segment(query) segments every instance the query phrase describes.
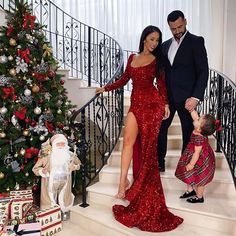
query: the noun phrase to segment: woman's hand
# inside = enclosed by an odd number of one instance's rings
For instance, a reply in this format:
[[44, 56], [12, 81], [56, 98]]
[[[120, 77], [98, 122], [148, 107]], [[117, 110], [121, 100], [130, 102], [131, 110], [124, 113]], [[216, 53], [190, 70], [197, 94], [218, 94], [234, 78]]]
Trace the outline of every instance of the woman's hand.
[[167, 119], [168, 118], [170, 114], [169, 105], [167, 104], [166, 103], [165, 108], [163, 120]]
[[96, 94], [102, 93], [106, 90], [105, 89], [104, 87], [98, 87], [100, 88], [96, 88]]

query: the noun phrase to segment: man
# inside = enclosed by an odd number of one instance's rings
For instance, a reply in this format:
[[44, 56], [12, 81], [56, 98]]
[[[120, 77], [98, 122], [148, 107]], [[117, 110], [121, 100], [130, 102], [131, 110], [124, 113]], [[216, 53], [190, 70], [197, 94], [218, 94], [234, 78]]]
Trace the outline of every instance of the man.
[[63, 134], [56, 134], [49, 140], [43, 144], [40, 151], [38, 160], [32, 170], [38, 176], [42, 176], [41, 183], [41, 190], [40, 205], [41, 209], [45, 209], [58, 203], [61, 208], [62, 212], [68, 212], [70, 208], [73, 204], [74, 196], [71, 191], [71, 172], [80, 168], [80, 162], [75, 153], [70, 152], [67, 139]]
[[182, 130], [182, 140], [183, 138], [182, 153], [188, 143], [193, 129], [192, 119], [189, 111], [195, 109], [199, 101], [203, 100], [208, 78], [208, 60], [203, 38], [189, 33], [186, 29], [187, 22], [182, 11], [177, 10], [170, 13], [167, 18], [168, 23], [173, 36], [173, 37], [163, 43], [163, 53], [167, 60], [166, 71], [166, 80], [169, 103], [170, 113], [169, 118], [163, 121], [161, 127], [159, 135], [158, 145], [159, 167], [161, 172], [165, 172], [165, 157], [167, 149], [167, 137], [168, 129], [172, 121], [176, 111], [180, 119]]

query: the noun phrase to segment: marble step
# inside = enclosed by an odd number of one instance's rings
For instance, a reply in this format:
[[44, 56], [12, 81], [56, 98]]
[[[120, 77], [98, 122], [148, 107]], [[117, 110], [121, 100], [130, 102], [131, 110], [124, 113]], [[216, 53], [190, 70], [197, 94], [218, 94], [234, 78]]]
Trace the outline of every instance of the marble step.
[[[94, 233], [94, 235], [105, 236], [152, 236], [182, 236], [186, 235], [191, 236], [228, 236], [232, 235], [232, 223], [224, 222], [224, 225], [220, 225], [221, 222], [212, 222], [221, 230], [209, 229], [209, 227], [196, 226], [187, 222], [189, 221], [196, 222], [194, 218], [186, 219], [185, 222], [176, 229], [172, 231], [163, 233], [153, 233], [141, 231], [136, 228], [129, 228], [124, 226], [116, 221], [113, 216], [111, 209], [103, 205], [95, 204], [86, 208], [82, 208], [78, 206], [73, 207], [71, 210], [71, 222], [77, 225], [82, 228], [86, 229], [89, 234]], [[210, 222], [206, 222], [204, 217], [200, 220], [206, 223], [213, 224]], [[228, 231], [230, 233], [225, 233]]]
[[[181, 151], [179, 150], [168, 150], [165, 160], [166, 162], [166, 168], [170, 168], [172, 169], [176, 168], [178, 162], [181, 154]], [[223, 155], [222, 153], [215, 153], [216, 167], [218, 169], [229, 169], [228, 164], [226, 159]], [[113, 151], [111, 155], [108, 160], [108, 164], [111, 166], [120, 166], [121, 156], [121, 151]]]
[[[224, 194], [235, 195], [235, 189], [231, 174], [229, 171], [225, 170], [220, 170], [216, 169], [215, 175], [213, 181], [207, 185], [206, 189], [206, 193], [215, 193]], [[166, 169], [165, 173], [161, 173], [162, 184], [164, 189], [179, 190], [185, 191], [185, 184], [174, 176], [175, 169]], [[101, 171], [99, 174], [99, 181], [103, 183], [118, 183], [119, 181], [120, 169], [119, 167], [114, 167], [106, 165]], [[128, 177], [131, 182], [133, 177], [132, 174], [132, 169], [130, 168], [128, 173]]]
[[89, 232], [86, 228], [82, 227], [81, 227], [77, 224], [76, 223], [72, 223], [71, 220], [67, 220], [69, 221], [63, 221], [62, 224], [62, 231], [56, 234], [58, 236], [71, 236], [75, 235], [84, 236], [98, 236], [98, 234], [92, 233]]
[[[175, 149], [181, 150], [182, 146], [182, 135], [168, 135], [168, 139], [167, 150], [173, 150], [171, 149], [177, 150]], [[114, 151], [121, 151], [123, 146], [123, 137], [120, 137], [119, 140], [116, 145], [114, 149]], [[212, 136], [209, 137], [209, 142], [214, 151], [216, 146], [215, 138]]]

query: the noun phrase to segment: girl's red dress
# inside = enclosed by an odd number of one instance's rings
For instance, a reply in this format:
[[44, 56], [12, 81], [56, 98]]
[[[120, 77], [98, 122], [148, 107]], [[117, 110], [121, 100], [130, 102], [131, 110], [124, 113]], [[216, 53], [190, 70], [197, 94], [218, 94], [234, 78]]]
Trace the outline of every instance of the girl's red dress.
[[[189, 144], [188, 144], [179, 161], [175, 173], [176, 177], [183, 181], [185, 183], [191, 185], [204, 186], [210, 182], [211, 182], [214, 176], [215, 170], [215, 159], [214, 152], [209, 144], [208, 139], [207, 137], [201, 135], [197, 135], [193, 133], [192, 133]], [[190, 161], [194, 153], [195, 147], [196, 146], [202, 146], [202, 150], [200, 154], [199, 158], [194, 167], [191, 171], [186, 171], [186, 166]]]

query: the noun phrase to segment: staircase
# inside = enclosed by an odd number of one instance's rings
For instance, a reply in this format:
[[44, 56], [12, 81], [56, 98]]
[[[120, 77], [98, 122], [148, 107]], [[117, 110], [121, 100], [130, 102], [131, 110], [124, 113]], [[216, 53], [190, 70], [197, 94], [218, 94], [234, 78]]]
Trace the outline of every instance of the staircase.
[[[206, 188], [204, 204], [190, 204], [178, 197], [185, 191], [185, 185], [174, 176], [174, 172], [180, 155], [181, 139], [180, 123], [177, 116], [176, 116], [169, 130], [168, 141], [168, 152], [166, 162], [166, 173], [161, 173], [161, 177], [166, 199], [167, 206], [169, 207], [170, 211], [184, 218], [184, 223], [175, 230], [170, 232], [162, 233], [153, 233], [143, 232], [135, 228], [127, 228], [114, 220], [111, 209], [112, 205], [117, 204], [128, 204], [126, 201], [115, 199], [114, 196], [117, 192], [119, 178], [121, 150], [122, 146], [122, 137], [121, 137], [112, 154], [107, 165], [103, 168], [99, 175], [99, 182], [87, 188], [89, 207], [85, 208], [78, 206], [74, 206], [71, 211], [70, 230], [72, 226], [74, 232], [80, 233], [81, 236], [112, 236], [127, 236], [166, 235], [211, 236], [229, 236], [236, 235], [236, 195], [234, 186], [226, 160], [220, 153], [216, 153], [216, 164], [217, 168], [214, 179]], [[129, 98], [125, 98], [125, 112], [127, 112], [129, 105]], [[214, 138], [210, 136], [210, 142], [213, 148], [215, 145]], [[132, 170], [130, 170], [128, 178], [132, 181]]]

